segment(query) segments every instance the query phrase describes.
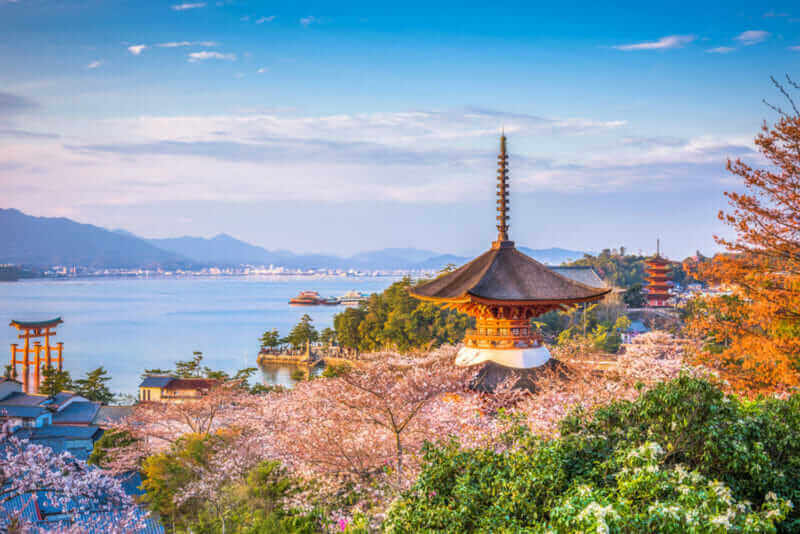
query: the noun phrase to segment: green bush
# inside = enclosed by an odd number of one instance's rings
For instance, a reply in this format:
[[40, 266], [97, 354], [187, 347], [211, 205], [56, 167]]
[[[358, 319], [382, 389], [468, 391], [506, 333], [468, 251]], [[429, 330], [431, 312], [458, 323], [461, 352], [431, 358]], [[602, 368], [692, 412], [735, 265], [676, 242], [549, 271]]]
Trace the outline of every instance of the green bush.
[[450, 532], [572, 532], [579, 531], [616, 532], [759, 532], [799, 532], [800, 516], [788, 503], [800, 500], [800, 396], [749, 402], [725, 395], [710, 382], [684, 376], [648, 391], [634, 402], [619, 401], [589, 414], [578, 412], [563, 420], [559, 439], [543, 440], [530, 434], [526, 427], [518, 427], [506, 437], [507, 447], [503, 453], [487, 449], [463, 450], [454, 442], [427, 446], [424, 451], [424, 468], [414, 486], [393, 505], [385, 525], [387, 532], [445, 531]]

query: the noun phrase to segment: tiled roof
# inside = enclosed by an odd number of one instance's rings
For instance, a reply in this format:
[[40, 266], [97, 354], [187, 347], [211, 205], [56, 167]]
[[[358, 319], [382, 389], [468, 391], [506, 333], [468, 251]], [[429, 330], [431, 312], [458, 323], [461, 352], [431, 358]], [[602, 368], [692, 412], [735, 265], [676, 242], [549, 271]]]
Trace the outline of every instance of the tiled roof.
[[[0, 503], [0, 514], [14, 517], [18, 516], [32, 526], [31, 534], [44, 534], [62, 529], [72, 524], [79, 526], [81, 534], [105, 534], [111, 531], [118, 519], [114, 514], [100, 509], [94, 510], [85, 508], [79, 511], [77, 502], [64, 506], [60, 502], [53, 499], [51, 495], [44, 492], [36, 492], [36, 502], [31, 498], [33, 494], [16, 495]], [[157, 516], [149, 515], [142, 507], [137, 507], [136, 514], [143, 519], [143, 526], [136, 530], [134, 534], [164, 534], [165, 530], [158, 520]], [[123, 481], [123, 489], [134, 498], [142, 492], [132, 485], [142, 482], [137, 476], [136, 480], [132, 480], [127, 484]], [[87, 466], [89, 470], [98, 468], [91, 466]], [[37, 507], [41, 515], [37, 513]]]
[[21, 382], [15, 379], [14, 379], [7, 377], [0, 377], [0, 383], [10, 382], [14, 382], [20, 384], [21, 384]]
[[16, 406], [0, 405], [0, 417], [36, 418], [43, 414], [48, 413], [48, 410], [39, 406]]
[[611, 289], [594, 287], [573, 280], [554, 271], [517, 250], [510, 241], [491, 249], [469, 263], [454, 271], [412, 288], [410, 294], [434, 300], [463, 299], [469, 295], [490, 300], [505, 301], [551, 301], [578, 302], [599, 299]]
[[62, 410], [54, 414], [52, 420], [53, 424], [88, 424], [92, 423], [100, 407], [99, 403], [87, 401], [77, 401], [71, 403]]
[[74, 447], [73, 441], [89, 441], [93, 444], [101, 436], [103, 431], [98, 426], [53, 426], [49, 425], [37, 428], [20, 428], [14, 435], [19, 438], [27, 440], [31, 443], [51, 448], [56, 453], [68, 452], [77, 459], [87, 461], [92, 449], [83, 446]]
[[608, 286], [591, 266], [572, 266], [568, 267], [564, 266], [550, 267], [550, 269], [556, 273], [575, 281], [591, 287], [602, 288], [607, 288]]
[[219, 380], [198, 378], [188, 378], [184, 379], [174, 379], [167, 385], [165, 389], [172, 390], [186, 390], [209, 389], [219, 384]]
[[35, 504], [29, 495], [16, 495], [1, 503], [6, 513], [14, 517], [16, 517], [19, 513], [19, 519], [32, 523], [38, 521], [38, 517]]
[[155, 388], [163, 388], [167, 386], [171, 381], [175, 380], [175, 377], [163, 376], [146, 376], [138, 387]]
[[101, 406], [97, 412], [92, 422], [92, 424], [100, 426], [108, 425], [112, 423], [118, 422], [131, 414], [134, 406]]
[[49, 397], [42, 395], [31, 395], [20, 392], [14, 392], [0, 401], [0, 407], [9, 406], [39, 406], [48, 402]]
[[77, 396], [74, 392], [67, 391], [63, 391], [58, 393], [52, 397], [52, 405], [57, 408], [59, 408], [71, 399]]
[[14, 434], [21, 439], [27, 439], [34, 441], [45, 439], [63, 439], [67, 440], [90, 439], [94, 438], [98, 433], [102, 433], [102, 429], [96, 426], [78, 426], [46, 425], [46, 426], [35, 428], [22, 428]]

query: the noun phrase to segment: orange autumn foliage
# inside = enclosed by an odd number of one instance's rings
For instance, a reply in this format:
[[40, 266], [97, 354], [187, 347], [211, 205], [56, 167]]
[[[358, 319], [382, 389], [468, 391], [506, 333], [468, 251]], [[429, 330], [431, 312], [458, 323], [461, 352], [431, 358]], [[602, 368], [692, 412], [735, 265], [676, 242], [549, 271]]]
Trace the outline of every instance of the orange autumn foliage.
[[[775, 108], [780, 114], [779, 120], [771, 126], [765, 123], [754, 142], [769, 164], [763, 168], [753, 168], [739, 159], [727, 163], [727, 170], [742, 179], [745, 187], [743, 192], [725, 192], [731, 211], [719, 213], [719, 218], [735, 230], [737, 238], [730, 240], [715, 236], [715, 240], [727, 249], [727, 253], [718, 255], [710, 262], [696, 265], [696, 273], [710, 284], [719, 284], [731, 294], [707, 297], [699, 303], [688, 324], [689, 330], [701, 336], [708, 343], [700, 355], [701, 362], [719, 370], [734, 388], [751, 392], [784, 391], [800, 386], [800, 114], [786, 90], [776, 82], [778, 87], [792, 106], [793, 114]], [[796, 89], [800, 87], [789, 79], [789, 84]]]

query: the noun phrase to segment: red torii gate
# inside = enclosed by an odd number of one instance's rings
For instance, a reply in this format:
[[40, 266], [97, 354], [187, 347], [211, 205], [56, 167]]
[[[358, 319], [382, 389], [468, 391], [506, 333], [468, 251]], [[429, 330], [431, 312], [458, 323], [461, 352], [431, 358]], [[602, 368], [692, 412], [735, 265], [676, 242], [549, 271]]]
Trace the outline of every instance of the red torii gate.
[[[58, 342], [54, 348], [50, 342], [50, 337], [56, 335], [55, 327], [63, 322], [60, 317], [51, 320], [35, 322], [12, 320], [9, 326], [14, 327], [21, 332], [17, 337], [24, 340], [24, 348], [18, 348], [18, 343], [11, 344], [11, 377], [16, 379], [18, 375], [17, 370], [17, 364], [22, 365], [22, 376], [23, 392], [28, 393], [38, 393], [40, 386], [42, 363], [48, 368], [52, 367], [53, 363], [57, 363], [60, 372], [63, 367], [63, 342]], [[31, 347], [30, 339], [45, 338], [44, 347], [39, 341], [35, 341]], [[33, 384], [31, 384], [30, 367], [34, 368]], [[57, 351], [57, 355], [52, 354], [53, 349]], [[18, 353], [22, 355], [22, 359], [17, 358]]]

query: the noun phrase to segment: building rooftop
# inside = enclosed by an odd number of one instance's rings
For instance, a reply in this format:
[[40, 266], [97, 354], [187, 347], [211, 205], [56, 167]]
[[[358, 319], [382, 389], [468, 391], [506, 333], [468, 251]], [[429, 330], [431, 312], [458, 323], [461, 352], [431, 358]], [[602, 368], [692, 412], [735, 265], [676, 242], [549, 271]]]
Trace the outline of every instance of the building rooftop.
[[469, 263], [454, 271], [410, 289], [412, 295], [433, 300], [457, 300], [472, 296], [492, 301], [549, 302], [557, 301], [578, 302], [598, 299], [610, 291], [606, 286], [591, 286], [559, 273], [517, 250], [511, 242], [504, 242], [500, 246], [496, 246]]
[[214, 379], [196, 378], [176, 378], [169, 382], [165, 388], [168, 390], [185, 390], [208, 389], [212, 388], [218, 385], [219, 381]]
[[44, 414], [49, 412], [47, 409], [40, 406], [24, 406], [4, 405], [0, 407], [0, 417], [36, 418]]
[[167, 386], [171, 381], [175, 380], [175, 378], [170, 376], [146, 376], [142, 381], [138, 387], [153, 388], [162, 388]]
[[42, 406], [48, 403], [49, 397], [42, 395], [32, 395], [20, 392], [14, 392], [1, 400], [0, 401], [0, 407], [13, 406]]
[[592, 267], [586, 266], [558, 266], [549, 268], [556, 273], [588, 286], [599, 288], [608, 288], [608, 284], [602, 279]]
[[77, 401], [71, 403], [62, 410], [53, 414], [52, 423], [57, 425], [72, 424], [91, 424], [100, 408], [100, 404], [89, 401]]
[[13, 382], [21, 385], [22, 383], [19, 381], [15, 379], [7, 377], [0, 377], [0, 383]]
[[639, 334], [648, 332], [649, 330], [644, 324], [641, 320], [632, 321], [627, 331], [633, 333]]
[[69, 391], [61, 391], [51, 398], [53, 408], [59, 409], [72, 399], [75, 398], [85, 401], [87, 400], [73, 392]]
[[32, 428], [21, 428], [14, 434], [21, 439], [27, 439], [31, 441], [47, 440], [64, 439], [68, 440], [91, 439], [95, 438], [98, 433], [102, 433], [102, 428], [95, 426], [79, 426], [57, 425], [47, 425], [42, 427]]
[[131, 414], [134, 406], [100, 406], [92, 422], [92, 424], [100, 426], [106, 426], [118, 422]]

